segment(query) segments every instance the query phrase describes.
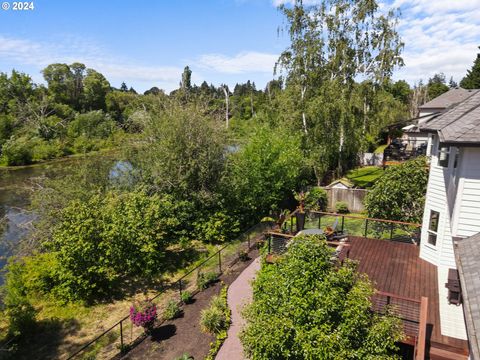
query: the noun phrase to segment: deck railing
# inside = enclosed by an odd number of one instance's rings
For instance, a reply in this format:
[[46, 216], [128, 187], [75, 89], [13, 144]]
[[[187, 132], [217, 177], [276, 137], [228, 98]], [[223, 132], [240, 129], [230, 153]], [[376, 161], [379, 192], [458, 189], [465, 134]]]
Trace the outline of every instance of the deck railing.
[[[193, 294], [197, 291], [195, 280], [202, 271], [208, 272], [215, 271], [219, 277], [228, 268], [239, 260], [239, 251], [252, 249], [256, 240], [271, 226], [267, 223], [260, 223], [253, 226], [244, 232], [234, 241], [225, 245], [168, 286], [162, 286], [160, 290], [150, 300], [155, 302], [158, 306], [162, 307], [169, 300], [175, 300], [180, 302], [182, 291], [190, 290]], [[80, 357], [80, 356], [96, 358], [99, 354], [103, 358], [111, 358], [127, 351], [141, 339], [142, 335], [140, 328], [136, 328], [137, 333], [133, 335], [133, 325], [129, 320], [130, 315], [127, 315], [72, 353], [67, 359], [68, 360]], [[110, 337], [114, 340], [108, 341], [106, 345], [100, 345], [101, 340]], [[104, 351], [99, 351], [91, 356], [89, 352], [97, 350], [96, 346], [101, 346]]]
[[315, 211], [310, 211], [307, 215], [307, 219], [305, 228], [315, 228], [322, 229], [328, 226], [331, 227], [336, 224], [335, 230], [346, 235], [357, 236], [395, 241], [409, 243], [419, 245], [422, 224], [372, 218], [363, 216]]

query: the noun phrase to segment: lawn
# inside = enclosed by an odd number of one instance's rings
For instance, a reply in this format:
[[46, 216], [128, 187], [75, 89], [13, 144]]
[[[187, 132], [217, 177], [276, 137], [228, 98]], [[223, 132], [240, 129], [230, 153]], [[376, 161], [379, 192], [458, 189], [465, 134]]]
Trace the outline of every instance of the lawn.
[[376, 181], [385, 171], [380, 167], [372, 166], [366, 166], [368, 167], [363, 167], [351, 170], [347, 173], [346, 178], [356, 186], [363, 188], [369, 188], [373, 186]]

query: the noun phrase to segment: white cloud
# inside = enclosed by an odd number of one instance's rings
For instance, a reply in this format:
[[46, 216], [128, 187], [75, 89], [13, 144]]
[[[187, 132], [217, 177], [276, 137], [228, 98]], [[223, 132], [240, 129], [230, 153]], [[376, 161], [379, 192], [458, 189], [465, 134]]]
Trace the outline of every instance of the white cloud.
[[[404, 79], [412, 83], [417, 82], [421, 79], [425, 80], [439, 72], [444, 72], [447, 77], [451, 76], [458, 81], [465, 75], [466, 70], [470, 68], [479, 51], [480, 39], [480, 0], [379, 0], [379, 10], [384, 13], [391, 8], [398, 8], [402, 11], [398, 30], [405, 44], [403, 55], [406, 66], [395, 73], [395, 78]], [[274, 6], [285, 4], [293, 4], [295, 0], [271, 0]], [[318, 0], [305, 0], [304, 3], [308, 5], [318, 3]]]
[[452, 77], [458, 81], [465, 75], [466, 70], [470, 68], [476, 56], [480, 42], [480, 13], [476, 10], [480, 8], [480, 0], [464, 0], [460, 1], [442, 0], [397, 0], [393, 3], [393, 7], [399, 7], [402, 13], [399, 26], [399, 31], [405, 44], [403, 56], [406, 66], [396, 74], [396, 78], [404, 78], [411, 83], [427, 79], [435, 73], [442, 72], [448, 77]]
[[33, 66], [39, 70], [52, 63], [67, 63], [80, 62], [104, 74], [114, 85], [123, 81], [144, 83], [148, 88], [155, 85], [170, 90], [177, 87], [183, 68], [172, 66], [150, 66], [134, 65], [132, 60], [124, 60], [107, 53], [101, 47], [77, 38], [70, 38], [55, 42], [36, 42], [29, 40], [7, 37], [0, 35], [0, 61], [22, 65]]
[[196, 64], [201, 68], [227, 74], [263, 73], [268, 73], [272, 74], [275, 63], [278, 59], [278, 55], [269, 53], [253, 52], [242, 52], [234, 56], [228, 56], [220, 54], [206, 54], [199, 57]]

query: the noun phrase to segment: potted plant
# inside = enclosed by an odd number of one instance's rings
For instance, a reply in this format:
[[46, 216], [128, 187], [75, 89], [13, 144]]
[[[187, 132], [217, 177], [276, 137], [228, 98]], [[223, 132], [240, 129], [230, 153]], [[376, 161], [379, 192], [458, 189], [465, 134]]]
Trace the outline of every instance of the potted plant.
[[299, 206], [297, 208], [297, 212], [295, 213], [296, 217], [296, 224], [297, 232], [298, 232], [304, 229], [306, 213], [305, 215], [305, 199], [307, 198], [308, 194], [303, 191], [298, 192], [300, 193], [294, 193], [295, 195], [295, 199], [299, 202]]
[[149, 300], [143, 300], [145, 301], [135, 302], [130, 308], [130, 319], [134, 325], [144, 327], [145, 333], [150, 334], [153, 329], [155, 321], [157, 318], [157, 308], [155, 304]]

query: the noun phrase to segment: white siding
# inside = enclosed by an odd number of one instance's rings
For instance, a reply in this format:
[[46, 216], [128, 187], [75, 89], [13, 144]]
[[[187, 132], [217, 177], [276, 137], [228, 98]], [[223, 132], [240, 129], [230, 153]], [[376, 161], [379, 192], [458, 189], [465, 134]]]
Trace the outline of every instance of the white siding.
[[[438, 266], [441, 264], [448, 266], [455, 267], [450, 221], [450, 213], [447, 199], [448, 175], [449, 170], [437, 165], [438, 160], [437, 156], [438, 144], [438, 139], [435, 137], [430, 169], [424, 213], [421, 242], [420, 257]], [[428, 229], [430, 218], [430, 214], [432, 210], [440, 213], [437, 235], [436, 247], [428, 244]]]
[[463, 305], [458, 305], [460, 306], [448, 304], [447, 296], [449, 291], [444, 287], [448, 279], [448, 267], [440, 266], [438, 268], [438, 278], [439, 300], [440, 321], [441, 333], [443, 335], [465, 340], [467, 340], [466, 328], [464, 324]]
[[480, 148], [467, 148], [463, 150], [459, 184], [453, 219], [453, 232], [455, 236], [464, 237], [472, 236], [480, 231]]

